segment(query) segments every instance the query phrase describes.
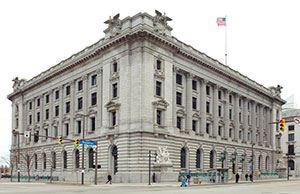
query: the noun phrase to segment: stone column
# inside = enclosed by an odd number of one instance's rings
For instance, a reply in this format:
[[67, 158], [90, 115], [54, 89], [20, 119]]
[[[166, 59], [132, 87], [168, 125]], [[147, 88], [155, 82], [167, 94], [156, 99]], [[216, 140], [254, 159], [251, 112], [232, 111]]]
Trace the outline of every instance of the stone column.
[[189, 72], [187, 75], [186, 90], [186, 120], [185, 125], [186, 123], [186, 129], [187, 131], [191, 131], [192, 129], [192, 76]]
[[[51, 91], [48, 91], [49, 97], [49, 120], [51, 127], [51, 136], [54, 136], [54, 132], [53, 119], [53, 115], [54, 115], [53, 113], [54, 109], [53, 105], [54, 107], [53, 102], [53, 90], [49, 90]], [[57, 141], [55, 140], [51, 139], [54, 141]]]
[[[64, 109], [63, 102], [64, 102], [62, 94], [63, 93], [62, 86], [61, 86], [58, 88], [59, 92], [59, 117], [58, 115], [59, 119], [60, 125], [59, 124], [62, 136], [65, 136], [64, 131], [64, 120], [63, 122]], [[55, 97], [55, 93], [53, 96]], [[69, 129], [70, 131], [70, 127], [69, 125]]]
[[257, 131], [256, 126], [256, 102], [252, 101], [251, 105], [252, 109], [251, 111], [251, 115], [252, 127], [251, 125], [252, 133], [252, 143], [255, 143], [256, 141], [256, 129]]
[[73, 137], [76, 133], [78, 132], [76, 132], [77, 128], [75, 120], [75, 116], [76, 102], [76, 97], [75, 99], [76, 93], [76, 86], [75, 88], [76, 83], [75, 80], [74, 80], [69, 83], [70, 87], [70, 119], [71, 117], [70, 122], [71, 122], [70, 126], [72, 133]]
[[245, 97], [243, 100], [243, 129], [244, 127], [243, 142], [245, 142], [246, 144], [248, 137], [248, 101]]
[[225, 124], [224, 135], [225, 139], [228, 139], [229, 135], [229, 122], [230, 124], [229, 115], [229, 92], [230, 91], [226, 90], [224, 92], [225, 105], [224, 103], [225, 109], [224, 116]]
[[99, 130], [102, 126], [102, 119], [103, 103], [102, 101], [103, 97], [102, 80], [103, 76], [102, 75], [102, 70], [103, 72], [102, 68], [97, 70], [97, 117], [99, 118], [97, 118]]
[[[88, 83], [89, 85], [88, 79], [88, 75], [84, 75], [82, 78], [83, 82], [83, 112], [84, 115], [87, 115], [88, 111], [89, 94], [88, 90], [89, 88]], [[90, 130], [89, 127], [89, 117], [87, 116], [85, 116], [82, 118], [86, 120], [83, 122], [85, 126], [84, 125], [84, 129], [85, 133], [84, 135], [86, 138], [88, 133], [86, 133]], [[119, 85], [118, 86], [119, 88]]]
[[259, 129], [260, 133], [259, 138], [259, 144], [262, 145], [263, 145], [264, 141], [263, 143], [264, 139], [263, 141], [264, 132], [264, 128], [263, 123], [264, 119], [263, 114], [264, 107], [265, 106], [261, 105], [259, 107]]
[[177, 124], [177, 120], [176, 105], [177, 107], [176, 102], [176, 74], [178, 70], [178, 68], [174, 66], [173, 67], [173, 87], [172, 85], [173, 89], [173, 93], [172, 97], [173, 95], [172, 101], [173, 99], [172, 108], [173, 116], [172, 120], [173, 126], [176, 130], [177, 126], [176, 128]]
[[271, 122], [270, 113], [270, 108], [266, 108], [266, 113], [267, 111], [266, 118], [267, 116], [266, 123], [266, 142], [267, 140], [266, 145], [269, 146], [271, 141], [270, 135], [271, 133], [271, 125], [273, 124], [268, 124]]
[[213, 106], [212, 104], [213, 110], [213, 122], [212, 135], [213, 137], [217, 137], [218, 133], [218, 125], [219, 121], [218, 112], [218, 87], [217, 85], [213, 85]]
[[240, 126], [239, 119], [239, 96], [240, 95], [236, 94], [234, 96], [234, 140], [236, 141], [238, 140], [239, 130], [239, 124]]
[[202, 136], [205, 132], [206, 128], [206, 87], [207, 81], [202, 79], [201, 81], [200, 96], [201, 96], [200, 99], [200, 114], [201, 118], [200, 133]]

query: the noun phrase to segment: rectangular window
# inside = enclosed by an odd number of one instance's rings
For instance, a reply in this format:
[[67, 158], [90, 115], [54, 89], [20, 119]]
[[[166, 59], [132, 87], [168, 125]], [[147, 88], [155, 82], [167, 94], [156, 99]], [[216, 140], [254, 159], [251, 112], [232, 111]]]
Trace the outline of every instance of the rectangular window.
[[229, 103], [232, 103], [232, 95], [229, 95]]
[[70, 95], [70, 86], [67, 86], [66, 89], [66, 96]]
[[118, 72], [118, 63], [116, 62], [114, 63], [113, 64], [113, 70], [114, 74], [116, 72]]
[[229, 137], [232, 138], [233, 138], [233, 129], [231, 127], [229, 130]]
[[161, 62], [162, 61], [158, 60], [156, 62], [156, 68], [157, 70], [161, 70]]
[[55, 116], [58, 116], [59, 114], [59, 106], [55, 106]]
[[162, 124], [162, 111], [161, 110], [157, 110], [157, 124], [160, 125]]
[[222, 126], [218, 126], [218, 135], [221, 136], [222, 136]]
[[40, 99], [38, 97], [37, 101], [37, 105], [39, 108], [40, 104]]
[[58, 89], [55, 93], [55, 99], [59, 99], [59, 92]]
[[81, 110], [82, 108], [83, 103], [82, 100], [83, 102], [82, 97], [80, 97], [79, 99], [78, 97], [77, 104], [78, 110]]
[[161, 89], [162, 86], [162, 83], [158, 81], [156, 81], [156, 94], [157, 96], [161, 96], [162, 87]]
[[46, 104], [49, 103], [49, 95], [48, 93], [45, 97], [45, 102]]
[[29, 124], [32, 124], [32, 115], [29, 115]]
[[46, 127], [44, 130], [44, 135], [46, 136], [45, 139], [49, 138], [48, 137], [48, 129]]
[[96, 127], [96, 125], [95, 120], [96, 122], [95, 117], [91, 117], [93, 118], [90, 118], [91, 124], [91, 131], [95, 131]]
[[193, 97], [192, 98], [192, 105], [193, 109], [197, 109], [197, 98]]
[[210, 124], [208, 122], [206, 125], [206, 133], [209, 134], [210, 128]]
[[63, 135], [68, 136], [69, 134], [69, 124], [67, 122], [65, 125], [65, 134]]
[[114, 126], [116, 125], [116, 111], [112, 111], [111, 114], [111, 118], [112, 124], [111, 122], [112, 126]]
[[77, 120], [76, 122], [77, 134], [80, 134], [81, 132], [81, 120]]
[[222, 91], [218, 91], [218, 99], [221, 100], [222, 98]]
[[40, 112], [37, 112], [37, 122], [40, 122]]
[[182, 103], [182, 94], [180, 92], [176, 92], [176, 103], [177, 105], [181, 105]]
[[232, 120], [232, 109], [229, 109], [229, 119]]
[[195, 133], [197, 129], [197, 121], [196, 120], [192, 120], [192, 129]]
[[91, 84], [92, 86], [97, 85], [97, 75], [93, 75], [91, 78]]
[[239, 112], [239, 122], [242, 123], [242, 114], [243, 113]]
[[91, 94], [91, 105], [96, 105], [97, 103], [97, 93], [95, 92]]
[[222, 106], [218, 106], [218, 116], [221, 117], [222, 115]]
[[78, 82], [78, 91], [81, 91], [83, 88], [83, 81], [81, 80], [79, 81]]
[[295, 154], [294, 151], [294, 145], [288, 145], [288, 154], [290, 155], [294, 155]]
[[289, 131], [294, 131], [294, 125], [289, 125], [288, 128]]
[[180, 74], [176, 74], [176, 84], [182, 85], [182, 76]]
[[32, 107], [32, 102], [29, 102], [29, 108], [31, 111]]
[[208, 86], [206, 86], [206, 95], [208, 95], [209, 97], [210, 93], [210, 87]]
[[45, 119], [48, 120], [49, 118], [49, 109], [46, 109], [45, 112]]
[[66, 113], [69, 113], [70, 111], [70, 102], [66, 102]]
[[288, 134], [288, 141], [294, 141], [294, 134]]
[[180, 129], [181, 129], [182, 123], [182, 118], [177, 116], [177, 128]]
[[206, 112], [209, 113], [210, 113], [210, 102], [206, 102]]
[[119, 84], [116, 83], [112, 84], [113, 94], [113, 98], [117, 97], [118, 95], [118, 85]]
[[197, 81], [196, 80], [192, 80], [192, 88], [193, 90], [197, 90]]

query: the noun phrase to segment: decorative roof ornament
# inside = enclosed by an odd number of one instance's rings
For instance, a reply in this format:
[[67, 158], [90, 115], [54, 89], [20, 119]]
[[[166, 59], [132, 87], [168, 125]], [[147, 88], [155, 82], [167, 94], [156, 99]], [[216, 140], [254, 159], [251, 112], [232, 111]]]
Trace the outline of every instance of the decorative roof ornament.
[[155, 9], [156, 16], [154, 16], [153, 21], [154, 30], [158, 32], [163, 35], [164, 35], [168, 34], [166, 33], [168, 26], [167, 22], [170, 21], [172, 21], [172, 19], [167, 16], [166, 15], [165, 13], [163, 14], [160, 12], [156, 10]]
[[112, 18], [111, 19], [111, 15], [108, 20], [103, 23], [108, 24], [108, 30], [109, 36], [106, 38], [110, 38], [115, 36], [119, 34], [120, 34], [122, 26], [122, 21], [119, 19], [120, 15], [119, 13], [116, 15]]
[[277, 86], [277, 87], [272, 86], [274, 87], [269, 87], [273, 95], [279, 97], [281, 96], [281, 90], [284, 88], [282, 86], [278, 85]]
[[25, 79], [21, 79], [21, 80], [17, 77], [12, 80], [14, 82], [13, 87], [14, 91], [20, 89], [21, 85], [22, 87], [23, 85], [26, 80]]

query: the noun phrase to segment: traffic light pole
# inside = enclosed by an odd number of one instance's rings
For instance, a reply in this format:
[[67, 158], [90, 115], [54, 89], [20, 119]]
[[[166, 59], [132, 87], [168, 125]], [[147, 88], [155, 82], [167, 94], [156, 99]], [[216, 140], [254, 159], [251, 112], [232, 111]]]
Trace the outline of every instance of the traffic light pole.
[[97, 176], [98, 162], [98, 144], [96, 140], [96, 147], [95, 152], [96, 150], [95, 155], [96, 158], [95, 159], [95, 175], [94, 184], [97, 185]]
[[252, 165], [251, 163], [252, 167], [251, 173], [252, 177], [251, 182], [255, 181], [254, 180], [254, 143], [252, 143], [252, 162], [251, 160]]
[[20, 134], [21, 133], [17, 132], [18, 136], [18, 142], [17, 140], [18, 148], [18, 156], [17, 167], [18, 181], [19, 183], [20, 181], [20, 171], [19, 167], [20, 161]]
[[[82, 170], [81, 174], [82, 172], [81, 180], [81, 184], [84, 184], [84, 144], [82, 144]], [[85, 127], [85, 123], [84, 120], [85, 122], [85, 117], [83, 117], [83, 126], [82, 135], [82, 139], [84, 139], [85, 129], [84, 131]]]

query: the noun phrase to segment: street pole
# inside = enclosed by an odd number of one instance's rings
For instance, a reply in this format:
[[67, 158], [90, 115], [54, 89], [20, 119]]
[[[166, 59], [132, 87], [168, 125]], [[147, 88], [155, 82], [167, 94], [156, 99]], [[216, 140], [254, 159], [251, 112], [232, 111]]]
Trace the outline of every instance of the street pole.
[[95, 151], [96, 149], [95, 158], [96, 156], [95, 161], [95, 177], [94, 184], [97, 185], [97, 176], [98, 162], [98, 144], [96, 140], [96, 147]]
[[151, 185], [151, 150], [149, 150], [149, 181], [148, 185]]
[[17, 140], [18, 146], [18, 155], [17, 168], [18, 178], [18, 182], [20, 182], [20, 172], [19, 168], [20, 160], [20, 139], [19, 141], [20, 136], [19, 132], [17, 132], [18, 136], [18, 142]]
[[[81, 179], [82, 177], [81, 184], [84, 184], [84, 144], [82, 144], [82, 170], [81, 174], [82, 172], [82, 176]], [[84, 139], [84, 135], [85, 131], [84, 132], [85, 126], [85, 121], [84, 123], [85, 119], [85, 118], [83, 115], [82, 119], [83, 117], [83, 126], [82, 135], [82, 139]]]
[[251, 160], [252, 164], [252, 171], [251, 172], [252, 176], [252, 180], [251, 180], [253, 183], [254, 179], [254, 143], [252, 143], [252, 162]]

